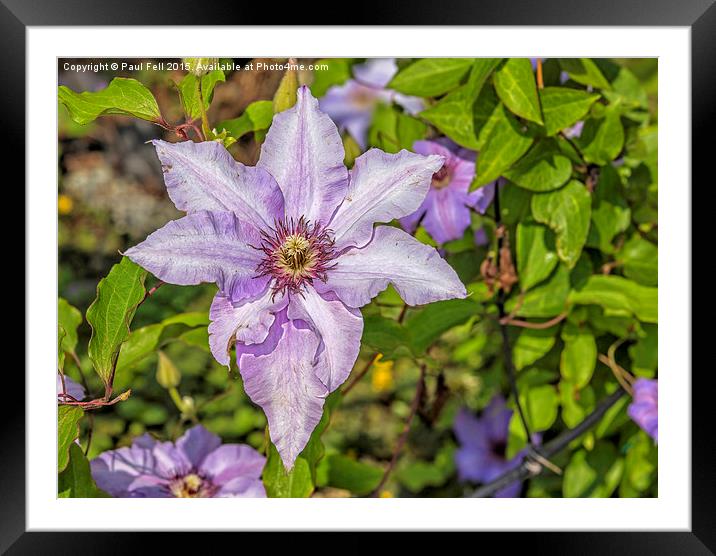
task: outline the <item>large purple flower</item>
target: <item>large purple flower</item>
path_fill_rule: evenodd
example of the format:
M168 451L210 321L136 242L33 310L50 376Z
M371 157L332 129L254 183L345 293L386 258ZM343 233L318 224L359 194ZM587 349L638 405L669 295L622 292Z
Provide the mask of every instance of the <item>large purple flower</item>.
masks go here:
M104 452L90 462L92 475L98 487L115 497L177 497L181 498L218 497L265 497L266 493L260 478L266 459L250 446L238 444L221 444L221 438L207 431L201 424L189 430L174 443L157 441L147 434L134 439L132 446Z
M395 227L373 225L412 214L426 197L432 175L443 166L443 158L402 151L391 155L374 148L357 158L350 174L345 167L342 142L335 124L322 112L306 87L301 87L294 107L275 116L256 168L237 163L219 142L179 143L154 142L163 168L168 192L177 207L189 215L167 224L125 255L166 282L183 285L214 282L220 287L210 309L210 347L217 361L229 366L229 352L233 344L247 394L267 415L271 438L289 470L319 421L326 396L347 380L358 354L364 321L359 310L391 282L407 304L416 305L465 296L466 290L451 267L433 250Z
M368 131L374 110L378 103L390 104L394 102L402 107L410 114L416 114L425 108L422 99L401 94L385 88L398 70L395 60L390 58L375 58L363 64L353 66L354 79L347 80L344 84L331 87L320 100L320 108L332 118L338 126L347 130L364 150L366 146Z
M517 467L520 463L524 454L522 451L509 461L505 456L507 445L509 424L513 411L507 407L503 398L499 395L494 397L478 419L470 411L464 408L459 411L453 425L454 431L461 445L455 455L459 480L480 483L488 483L504 473ZM495 497L517 497L521 489L521 482L516 482L495 493Z
M493 182L469 193L469 188L475 176L475 163L476 153L459 147L447 139L433 141L427 140L416 141L412 147L415 152L425 155L441 155L444 159L443 166L432 176L430 189L421 206L412 214L400 220L402 227L412 233L420 223L437 243L442 244L449 241L461 238L470 224L470 209L473 208L483 214L493 199L495 186Z
M658 442L658 381L644 378L638 378L633 385L633 401L629 406L627 411L629 416L646 432L653 438L655 442Z

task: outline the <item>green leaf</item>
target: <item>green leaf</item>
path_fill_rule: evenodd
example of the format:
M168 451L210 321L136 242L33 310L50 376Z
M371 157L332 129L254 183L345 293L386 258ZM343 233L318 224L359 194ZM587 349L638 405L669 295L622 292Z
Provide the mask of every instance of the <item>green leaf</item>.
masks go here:
M555 232L557 252L560 259L571 269L576 265L587 237L591 213L591 197L584 184L576 180L572 180L565 186L558 190L545 193L533 194L531 202L532 214L537 221L547 225Z
M624 474L620 487L619 494L623 497L632 497L639 496L650 488L656 477L657 465L657 450L653 442L644 431L640 430L627 441L628 448L626 453Z
M543 122L536 82L530 61L526 58L511 58L494 73L493 80L496 91L502 101L514 114L539 124Z
M97 296L87 311L86 318L92 329L92 335L89 342L88 353L95 370L107 387L111 384L121 344L129 337L130 331L129 326L138 305L144 297L145 293L144 283L147 272L124 256L120 262L114 265L107 276L100 281L97 287Z
M516 310L517 315L523 317L548 318L556 316L565 310L570 287L569 271L564 264L559 264L548 280L524 293L519 308L517 305L519 300L518 296L511 296L506 305L506 310L510 313Z
M621 122L620 114L615 105L611 105L606 109L603 117L587 119L580 135L575 141L581 152L586 162L600 165L604 165L615 159L621 151L624 144L624 129Z
M364 317L364 326L362 339L362 343L376 351L383 354L383 359L388 360L394 358L398 349L410 350L412 343L412 339L406 328L394 320L378 315L372 315Z
M620 178L615 168L610 165L601 168L599 178L592 199L592 220L586 245L599 248L603 253L609 254L614 252L612 241L615 236L627 229L631 221L631 212L622 191Z
M432 97L441 95L457 87L473 65L474 59L470 58L424 58L416 61L398 72L387 86L389 88L405 94L424 97Z
M109 496L97 487L92 477L89 463L82 450L78 445L72 443L70 447L68 466L58 475L58 497L63 498L105 498Z
M327 457L327 479L326 486L348 490L357 495L366 495L372 492L379 484L383 474L383 470L376 466L361 462L340 454L333 454Z
M74 353L77 343L77 329L82 321L82 315L80 311L71 305L63 298L58 298L58 367L60 370L64 369L64 357L65 353Z
M617 261L623 265L623 269L625 276L647 286L657 286L658 282L658 250L657 246L636 233L623 245L617 256Z
M79 420L83 417L84 413L82 409L76 406L66 405L60 405L58 408L58 472L64 470L68 463L70 447L79 436Z
M549 429L557 419L560 401L556 388L548 384L532 387L520 393L520 400L526 416L527 421L533 432L545 431Z
M596 497L605 498L610 497L620 482L624 467L624 460L619 457L614 446L610 443L599 442L591 452L580 450L574 453L564 472L563 487L563 497Z
M445 332L456 326L464 323L476 315L480 305L471 299L454 299L432 303L418 312L411 314L405 323L405 327L411 339L411 344L416 355L423 353Z
M563 71L568 73L570 78L576 82L585 85L590 85L602 89L610 89L611 85L598 66L594 61L588 58L567 58L558 60Z
M526 291L546 279L552 272L559 260L555 251L554 236L551 230L540 224L528 220L517 225L516 234L517 269L521 291Z
M591 385L580 389L574 384L566 380L562 379L558 385L562 407L561 417L564 422L569 428L573 428L583 421L586 416L595 408L595 395Z
M157 122L162 120L158 105L150 90L134 79L116 77L112 80L106 89L96 92L87 92L77 93L65 86L59 86L58 91L58 97L61 103L65 105L71 118L77 123L83 125L95 120L98 116L113 114L131 116L150 121Z
M656 325L648 324L643 325L644 336L627 349L632 362L631 372L638 377L654 378L658 363L658 329Z
M490 119L485 125L489 130L477 160L476 177L471 187L473 189L491 182L498 178L526 153L533 141L522 128L520 124L512 115L508 113L503 105L499 103Z
M581 90L562 87L547 87L540 91L540 95L546 132L548 136L554 135L560 131L569 127L585 117L594 103L599 99L600 95L591 93Z
M213 98L214 89L219 82L225 82L225 77L224 72L220 69L209 72L198 78L194 73L187 74L178 85L181 101L186 115L189 120L193 120L201 117L202 111L199 90L199 86L201 86L201 98L203 98L204 110L208 109Z
M420 116L429 122L444 134L460 145L472 149L478 149L478 142L474 126L474 120L472 107L475 100L468 95L468 84L447 95L437 103L421 113Z
M579 389L587 385L591 379L596 365L597 355L597 346L593 333L587 327L580 327L568 322L563 328L561 336L565 344L560 359L560 372L565 379Z
M216 127L217 130L226 130L235 138L239 138L248 133L269 129L274 114L272 101L264 100L260 100L252 103L247 106L243 114L237 118L220 122Z
M550 351L556 342L556 335L557 327L552 327L547 329L522 329L513 345L513 361L516 369L520 370L536 362Z
M315 69L313 82L310 87L312 94L316 97L322 97L332 86L341 85L351 78L351 72L352 60L343 58L325 58L316 61L314 65L318 67L325 65L329 68L325 70Z
M633 315L643 322L652 323L658 323L658 288L643 286L635 282L619 276L611 275L592 275L581 289L572 291L569 296L568 301L573 304L592 304L599 305L605 309L605 314L618 315Z
M477 58L474 62L466 85L466 89L469 97L474 101L480 94L486 81L495 68L499 65L502 59L496 58Z
M369 132L368 140L369 144L390 153L396 153L402 149L411 150L415 141L425 137L428 129L427 125L413 117L406 114L391 105L379 104L374 111L372 123Z
M526 189L537 192L543 192L556 189L565 184L572 174L572 165L569 159L561 153L557 144L552 140L548 139L539 142L511 169L503 173L505 178Z

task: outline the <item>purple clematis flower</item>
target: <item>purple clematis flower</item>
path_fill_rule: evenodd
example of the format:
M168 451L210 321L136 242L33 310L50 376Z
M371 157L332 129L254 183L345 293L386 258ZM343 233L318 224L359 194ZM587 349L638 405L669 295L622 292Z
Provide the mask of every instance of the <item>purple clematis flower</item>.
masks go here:
M517 467L523 459L524 451L517 454L514 458L507 460L505 456L507 445L509 424L513 411L507 407L503 398L498 395L493 398L480 417L476 417L468 410L464 408L458 412L453 427L461 446L456 452L455 457L459 480L481 483L488 483L504 473ZM516 482L495 493L495 496L508 498L520 496L521 482Z
M658 380L653 379L638 378L633 385L633 401L629 406L627 412L630 417L634 421L658 443Z
M84 398L86 394L83 386L78 383L66 375L64 376L65 394L80 402ZM63 388L62 383L62 379L58 372L57 376L56 389L58 400L62 399Z
M164 226L125 254L165 282L182 285L214 282L220 287L210 309L209 344L216 360L228 366L232 344L248 396L266 412L271 438L289 470L321 417L326 396L346 380L359 353L363 322L359 309L392 283L407 305L418 305L467 295L454 270L432 249L395 227L373 225L414 213L428 193L431 176L443 166L442 156L424 156L404 151L392 155L373 148L357 158L350 173L345 167L343 146L336 125L321 111L306 86L299 89L296 106L275 116L255 168L237 163L219 142L169 144L163 141L154 141L164 172L168 192L177 207L189 214Z
M475 163L476 153L460 147L448 139L415 141L413 148L415 152L425 155L441 155L445 161L443 165L432 177L430 190L419 208L412 214L400 220L401 226L412 234L420 223L438 244L461 238L470 223L470 207L484 214L494 196L494 182L469 193L469 188L475 176Z
M408 96L385 88L399 68L393 58L377 58L352 67L354 79L350 79L341 85L331 87L320 100L320 108L333 119L340 128L345 129L358 143L362 149L366 148L368 132L375 107L379 103L390 104L394 102L413 115L424 109L424 101L417 97Z
M201 424L186 431L176 442L158 442L147 433L134 439L132 446L104 452L90 462L92 475L98 487L115 497L187 498L226 497L267 497L260 478L266 459L250 446L238 444L221 444L221 438L207 431Z

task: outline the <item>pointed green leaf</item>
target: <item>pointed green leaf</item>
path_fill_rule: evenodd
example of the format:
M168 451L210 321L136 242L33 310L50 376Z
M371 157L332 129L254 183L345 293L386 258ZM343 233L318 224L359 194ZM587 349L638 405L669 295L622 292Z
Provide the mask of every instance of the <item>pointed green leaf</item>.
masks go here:
M440 131L462 146L473 149L478 149L478 143L474 127L474 121L472 107L474 100L469 97L466 85L448 94L437 103L421 113L420 116L432 124Z
M540 91L541 102L546 133L550 136L573 125L586 116L592 106L601 96L581 90L562 87L547 87Z
M590 304L599 305L612 315L633 315L643 322L652 323L658 323L658 288L643 286L631 280L615 275L594 275L589 277L585 285L578 290L572 291L569 296L569 302L573 304Z
M360 496L369 494L378 486L383 475L383 470L373 465L355 460L340 454L332 454L326 458L326 470L327 474L326 485L335 488L348 490L353 493Z
M229 132L233 137L237 139L250 132L254 132L267 129L270 127L274 113L272 101L264 100L253 102L247 106L243 114L237 118L220 122L216 127L217 131L225 130Z
M542 125L543 121L535 78L530 61L526 58L511 58L494 73L493 80L498 95L502 101L514 114Z
M529 220L517 224L516 236L517 271L521 290L526 291L547 278L558 263L558 259L555 249L553 232L542 225Z
M560 371L563 377L577 388L582 388L589 383L596 366L597 354L597 345L593 334L589 328L577 326L568 322L563 328L561 336L565 344L560 358Z
M213 70L199 77L192 73L187 74L178 85L179 90L182 103L186 116L191 120L197 119L201 116L202 112L200 99L203 98L204 110L208 109L213 98L214 89L218 83L225 81L225 75L223 70ZM201 97L199 93L199 84L201 84Z
M150 90L134 79L116 77L112 80L106 89L95 92L87 92L77 93L65 86L59 86L58 91L58 97L61 103L65 105L72 119L77 123L84 125L103 115L113 114L131 116L154 122L162 120L158 105Z
M405 321L405 328L410 336L414 354L422 354L444 333L454 327L464 323L478 312L480 305L471 299L453 299L429 304L418 312L413 314Z
M576 180L572 180L564 187L555 191L545 193L533 194L531 202L532 214L537 221L547 225L555 232L557 253L561 260L571 269L576 265L587 237L591 213L591 197L584 184Z
M556 337L557 327L545 329L530 329L526 328L521 330L513 347L513 361L517 370L521 370L526 367L533 364L549 352L556 342Z
M70 447L69 462L65 470L58 475L58 497L63 498L104 498L109 496L97 487L91 474L90 465L81 448L73 442Z
M316 61L314 66L318 68L322 66L327 66L327 69L315 69L313 81L310 87L314 97L322 97L332 86L341 85L351 78L351 72L352 60L343 58L325 58Z
M610 254L614 252L613 240L616 235L626 230L631 222L631 211L624 196L619 175L614 167L608 165L601 168L599 178L592 198L592 221L587 240L587 245L598 248L604 253Z
M526 153L533 141L526 131L514 117L506 111L504 105L500 104L496 108L489 121L485 123L485 128L489 127L489 131L477 161L476 178L471 187L472 189L491 182L498 178Z
M555 270L548 279L537 286L527 291L522 297L519 307L517 306L519 297L515 295L510 298L506 305L506 309L508 313L515 311L518 316L524 317L547 318L553 317L561 313L565 310L570 287L570 272L564 264L558 264Z
M623 265L624 275L642 284L649 286L657 286L658 282L658 247L653 243L644 238L636 232L623 246L617 256L617 261Z
M572 174L572 165L569 159L561 153L556 143L550 139L539 141L513 168L504 172L504 177L523 188L538 192L554 190L565 184Z
M564 71L568 73L570 78L578 83L585 85L590 85L602 89L611 89L609 81L595 62L588 58L565 58L559 60L560 65Z
M580 135L575 141L581 152L586 162L602 165L609 163L619 155L623 147L625 138L619 112L616 105L611 105L605 112L603 117L587 119Z
M58 472L64 470L68 463L69 459L69 451L70 447L79 436L79 420L83 417L84 413L82 409L76 406L66 405L59 405L58 410Z
M422 58L399 71L387 86L389 88L405 94L426 97L439 96L457 87L473 65L474 58Z
M120 262L114 265L107 276L99 282L97 289L97 297L87 310L86 319L93 329L88 348L88 354L96 371L106 386L111 384L121 344L129 337L130 331L129 326L138 305L144 297L145 293L144 283L147 272L124 256Z

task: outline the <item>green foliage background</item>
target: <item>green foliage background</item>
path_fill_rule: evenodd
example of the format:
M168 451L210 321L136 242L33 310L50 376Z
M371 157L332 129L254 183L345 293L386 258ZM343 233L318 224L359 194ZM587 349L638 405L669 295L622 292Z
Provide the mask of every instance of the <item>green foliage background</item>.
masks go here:
M332 395L323 419L289 477L267 439L265 416L244 394L237 369L228 374L209 354L206 329L213 286L181 287L166 285L141 302L156 280L116 253L176 216L161 187L161 170L145 140L182 133L171 121L196 121L210 137L224 142L238 160L252 165L275 110L281 110L294 83L308 83L316 97L350 78L354 59L325 59L325 70L269 77L261 88L220 70L199 78L187 72L136 72L113 81L94 94L60 86L60 191L59 366L73 379L86 381L92 400L110 390L122 400L101 410L60 407L58 467L61 496L102 496L88 477L86 461L147 431L163 439L176 439L187 427L199 422L228 442L245 442L269 454L264 480L270 496L365 496L378 485L410 410L422 366L426 370L425 393L396 468L379 494L386 496L464 496L475 487L457 481L453 457L457 445L451 426L461 405L479 412L495 394L508 394L494 291L481 272L481 264L496 257L496 219L491 207L483 217L475 213L464 237L441 247L471 293L469 298L407 309L390 287L363 310L366 329L354 374L368 368L366 376L346 395ZM413 117L395 105L382 104L375 109L369 135L369 145L394 153L420 139L445 135L462 146L479 151L474 189L501 177L500 210L518 280L505 298L511 319L547 327L508 326L521 400L531 427L547 440L576 425L619 385L610 367L598 360L601 353L637 377L654 378L657 372L657 290L658 285L657 60L545 59L537 77L528 59L459 59L402 60L389 88L426 99L426 110ZM565 472L560 476L546 472L526 483L525 497L632 497L657 495L657 447L626 415L626 396L590 431L553 459ZM505 452L510 458L525 446L526 434L515 414ZM361 152L354 140L345 136L347 165ZM570 139L565 131L579 121L585 122L581 135ZM483 229L489 244L476 246L473 233ZM135 210L141 204L153 207L141 222ZM434 242L421 227L415 237L434 246ZM109 290L122 302L104 307ZM120 198L130 206L121 214Z

